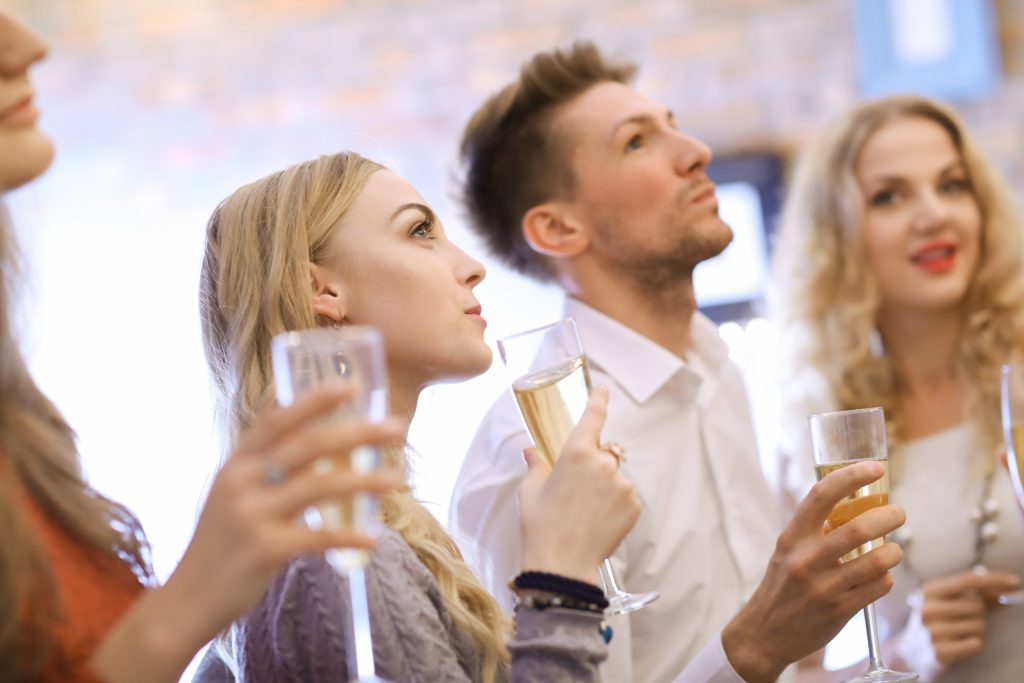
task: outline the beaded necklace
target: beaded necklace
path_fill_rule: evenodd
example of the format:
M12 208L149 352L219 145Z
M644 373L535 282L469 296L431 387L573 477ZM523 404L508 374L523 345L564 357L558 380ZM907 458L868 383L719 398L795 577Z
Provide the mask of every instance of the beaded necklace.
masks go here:
M990 465L984 476L981 495L978 504L970 511L970 518L975 524L973 544L973 555L970 569L977 573L985 573L987 570L984 564L984 555L986 547L997 539L999 530L996 521L1000 511L999 501L992 495L992 487L996 469L995 465ZM905 552L902 563L914 578L918 585L922 584L920 576L911 563L907 552L913 539L913 530L905 523L891 535L891 539L903 548Z

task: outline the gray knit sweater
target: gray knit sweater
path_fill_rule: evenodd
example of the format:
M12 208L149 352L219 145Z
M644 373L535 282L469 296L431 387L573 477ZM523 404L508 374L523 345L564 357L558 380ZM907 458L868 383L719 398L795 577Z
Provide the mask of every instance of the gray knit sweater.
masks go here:
M236 642L241 681L245 683L337 683L345 680L346 658L343 627L351 621L347 583L319 555L294 560L272 586L258 607L240 622ZM367 573L367 586L377 675L395 683L462 683L477 681L478 655L468 637L454 626L435 578L398 534L388 529L375 548ZM599 681L598 665L606 657L606 646L599 634L600 616L577 611L551 609L540 611L523 608L517 613L515 639L508 645L512 656L511 669L500 672L498 681L526 682ZM212 655L208 655L194 681L205 683L230 680Z

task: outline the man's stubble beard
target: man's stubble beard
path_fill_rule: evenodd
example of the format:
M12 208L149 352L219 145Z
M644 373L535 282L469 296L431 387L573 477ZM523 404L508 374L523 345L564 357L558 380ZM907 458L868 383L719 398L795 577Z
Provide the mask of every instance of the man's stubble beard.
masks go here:
M697 265L721 253L733 240L733 231L717 215L713 217L723 225L725 235L698 232L692 223L683 227L674 226L671 218L666 221L662 234L672 236L676 242L652 246L634 244L621 238L624 222L617 226L610 221L601 221L596 224L596 232L603 244L597 254L610 274L623 278L657 312L667 313L693 307L693 273Z

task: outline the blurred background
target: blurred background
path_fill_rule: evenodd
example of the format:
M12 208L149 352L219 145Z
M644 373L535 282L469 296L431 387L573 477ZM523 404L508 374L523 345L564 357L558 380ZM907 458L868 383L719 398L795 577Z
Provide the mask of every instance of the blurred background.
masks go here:
M674 109L681 128L713 147L723 212L738 234L729 251L697 272L698 299L719 323L750 385L762 455L769 478L777 440L771 369L772 328L758 313L777 205L788 168L803 143L830 118L866 95L912 90L940 97L956 108L1016 189L1024 188L1024 0L3 0L3 5L51 43L51 56L33 73L45 129L57 139L57 163L42 181L6 197L29 265L22 314L27 357L39 382L76 427L89 477L97 487L137 511L151 538L158 575L166 578L185 548L205 486L220 457L197 321L197 281L206 219L219 200L248 180L322 153L351 148L386 164L413 183L440 215L454 241L484 260L490 274L477 291L488 321L487 341L559 318L560 294L532 283L495 264L467 228L454 194L460 133L471 112L533 53L585 37L642 65L637 88ZM464 450L485 410L506 385L497 365L482 378L425 392L410 438L420 457L413 463L417 494L442 520Z

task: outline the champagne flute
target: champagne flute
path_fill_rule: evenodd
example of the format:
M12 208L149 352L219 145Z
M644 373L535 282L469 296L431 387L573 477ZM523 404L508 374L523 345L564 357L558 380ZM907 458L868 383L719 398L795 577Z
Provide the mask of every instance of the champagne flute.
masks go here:
M1024 509L1024 365L1004 365L1001 370L1001 393L1002 423L1007 451L1007 462L1013 486L1018 501ZM999 595L998 601L1004 605L1024 605L1024 590Z
M329 419L340 420L356 417L382 422L388 411L385 362L382 337L371 327L348 326L341 328L320 328L282 333L273 338L271 348L277 399L280 405L287 406L310 389L345 380L352 389L352 397ZM325 551L325 559L340 574L348 578L353 622L345 631L349 681L361 683L387 683L375 675L371 632L365 580L365 568L369 561L369 552L363 549L333 548ZM374 536L382 530L378 514L378 498L374 494L356 493L343 499L323 502L305 512L306 521L312 528L350 529ZM380 467L382 459L378 448L362 445L343 457L323 457L313 463L314 471L324 473L337 469L368 473Z
M568 318L549 325L510 336L498 342L500 354L512 382L512 389L525 424L540 455L554 466L574 426L582 415L587 404L591 387L587 361L574 320ZM623 614L641 609L659 597L657 592L634 594L623 591L618 584L610 561L606 558L599 569L609 607L605 611L611 615Z
M877 461L885 465L885 474L878 480L862 487L836 505L830 513L827 522L829 529L835 529L873 508L888 504L889 487L888 462L884 415L881 408L869 408L812 415L809 419L816 474L819 480L833 471L864 461ZM886 668L881 659L874 603L864 608L868 644L869 668L864 674L845 683L895 683L918 680L918 674L897 672ZM842 558L844 562L852 560L883 544L884 539L878 538L855 549Z

